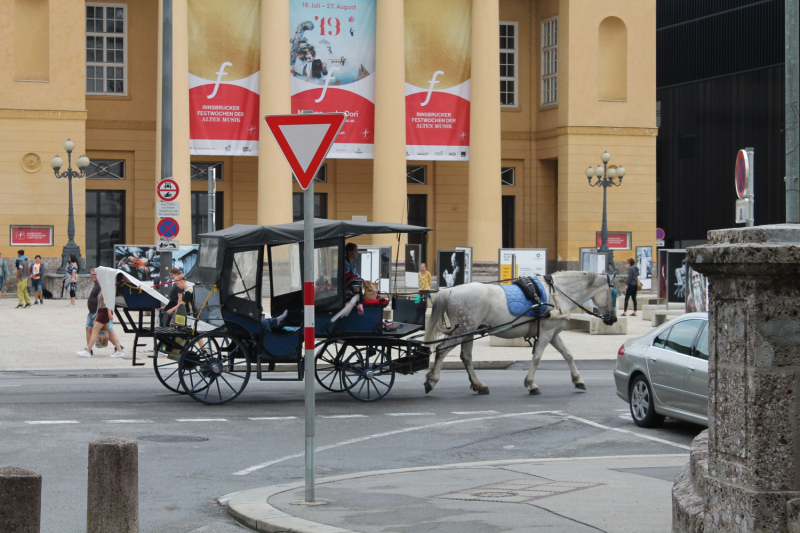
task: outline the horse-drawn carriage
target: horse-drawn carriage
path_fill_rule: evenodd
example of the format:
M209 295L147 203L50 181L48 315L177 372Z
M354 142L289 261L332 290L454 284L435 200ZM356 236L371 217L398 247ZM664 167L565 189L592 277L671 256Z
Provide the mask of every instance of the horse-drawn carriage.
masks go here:
M197 401L208 404L222 404L235 398L245 389L254 367L259 381L299 381L304 379L303 348L304 303L302 290L303 254L303 222L270 226L237 225L224 230L200 235L199 259L186 277L193 285L196 316L183 317L179 311L171 327L154 329L155 344L154 365L159 380L171 391L187 394ZM392 387L397 373L408 374L429 368L430 349L418 340L407 337L424 329L426 301L416 295L381 298L367 292L361 279L345 280L345 239L363 235L393 233L426 233L429 228L398 224L315 219L314 249L315 337L322 340L317 344L315 371L318 383L331 392L346 392L360 401L375 401L386 395ZM262 299L269 295L271 317L287 314L282 322L263 317ZM383 311L390 303L398 320L385 322ZM296 373L276 372L287 363L296 366ZM263 282L265 259L268 266L269 289L267 293Z

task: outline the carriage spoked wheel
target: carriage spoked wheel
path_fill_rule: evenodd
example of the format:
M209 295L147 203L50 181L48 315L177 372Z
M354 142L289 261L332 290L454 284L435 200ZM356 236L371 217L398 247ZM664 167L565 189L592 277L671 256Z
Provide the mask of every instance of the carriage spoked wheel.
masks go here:
M192 398L202 403L213 405L223 404L237 397L245 388L249 380L251 372L251 365L248 350L240 340L223 332L209 332L190 340L184 348L179 363L179 376L182 387Z
M326 343L320 347L315 359L315 376L318 383L327 390L333 392L344 392L346 389L342 377L342 370L344 366L344 359L347 354L348 348L353 348L346 341L338 340L334 340Z
M159 381L170 391L180 394L187 394L181 384L178 369L181 350L178 348L171 349L165 344L160 342L153 356L153 365L155 373Z
M376 401L385 396L392 388L395 378L395 372L393 362L388 351L381 347L373 346L364 346L357 349L344 360L344 367L342 371L342 382L345 389L355 399L366 402Z

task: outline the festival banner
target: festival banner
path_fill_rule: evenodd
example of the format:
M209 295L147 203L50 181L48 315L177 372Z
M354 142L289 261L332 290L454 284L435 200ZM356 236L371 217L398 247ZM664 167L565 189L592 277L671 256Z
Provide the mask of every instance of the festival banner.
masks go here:
M234 2L220 2L216 0L188 0L189 89L190 121L190 154L195 155L258 155L259 124L260 56L260 0L238 0Z
M291 98L292 114L313 113L346 112L347 119L328 155L329 158L353 159L372 159L374 152L374 136L376 0L351 0L345 4L294 0L290 0L291 50L290 54Z
M471 48L471 0L405 0L405 72L407 160L439 160L464 161L469 160Z

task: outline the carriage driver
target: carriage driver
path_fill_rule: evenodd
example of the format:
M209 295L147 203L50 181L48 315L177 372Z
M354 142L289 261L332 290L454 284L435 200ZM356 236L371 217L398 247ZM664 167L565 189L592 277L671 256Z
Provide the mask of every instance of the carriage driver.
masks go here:
M350 242L345 246L345 276L346 274L345 282L351 281L347 278L347 274L351 274L357 278L361 278L357 269L356 260L358 257L358 248L357 244Z

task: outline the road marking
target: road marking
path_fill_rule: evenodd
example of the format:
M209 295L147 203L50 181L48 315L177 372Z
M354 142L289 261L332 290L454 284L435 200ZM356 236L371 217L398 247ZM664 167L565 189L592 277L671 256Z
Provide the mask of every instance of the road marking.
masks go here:
M648 440L680 448L686 450L691 450L690 446L685 445L673 442L668 440L655 437L620 428L616 428L607 426L582 418L566 414L564 414L567 418L598 428L627 434Z
M284 417L249 417L248 419L253 421L270 420L282 420L297 419L297 417L295 416L286 416Z
M326 416L322 415L319 415L320 418L331 419L357 418L365 418L369 417L367 415L359 414L354 414L350 415L330 415Z
M618 415L620 419L623 419L628 421L632 421L633 419L631 415L629 414L620 414L622 415Z
M435 416L435 413L427 412L420 412L416 413L386 413L387 416Z
M616 409L615 412L629 412L629 409Z
M103 420L104 423L115 424L126 424L147 423L153 423L153 420L143 419L119 419L117 420Z
M504 448L502 449L506 449L508 450L513 449L516 447L513 445L507 445L502 447Z
M427 429L474 422L478 421L544 414L557 414L561 416L565 416L563 413L550 411L536 411L530 412L503 414L492 416L453 420L406 428L380 433L369 435L316 448L315 452L317 453L339 447L374 439ZM232 474L233 475L243 476L275 464L305 456L304 452L286 456L243 469Z
M499 414L499 412L491 410L486 410L488 411L476 411L456 412L452 412L452 414L461 415L480 415L495 414Z
M229 420L220 418L214 419L210 418L208 419L176 419L176 421L181 422L229 422L227 421Z
M79 424L79 422L75 420L45 420L43 421L26 421L25 424L36 425L45 425L66 424Z

